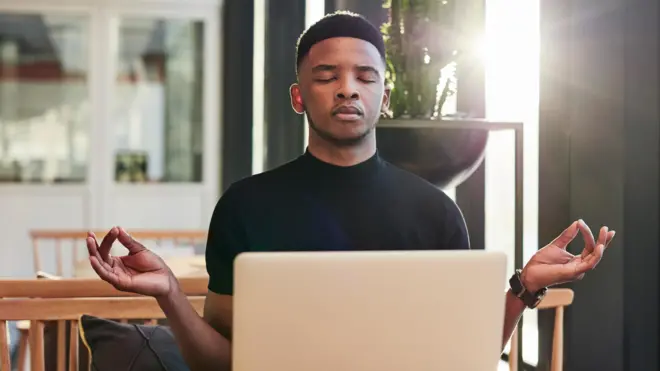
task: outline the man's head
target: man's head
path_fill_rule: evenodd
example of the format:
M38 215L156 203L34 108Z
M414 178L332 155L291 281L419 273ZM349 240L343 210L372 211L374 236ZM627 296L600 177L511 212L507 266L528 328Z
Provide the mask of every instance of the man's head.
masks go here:
M313 25L302 34L298 42L297 53L297 67L298 83L291 86L291 103L296 112L307 115L310 127L310 135L314 135L336 146L355 146L361 143L371 135L381 113L389 102L389 91L385 87L385 48L381 32L365 19L357 14L345 12L336 12L325 17Z

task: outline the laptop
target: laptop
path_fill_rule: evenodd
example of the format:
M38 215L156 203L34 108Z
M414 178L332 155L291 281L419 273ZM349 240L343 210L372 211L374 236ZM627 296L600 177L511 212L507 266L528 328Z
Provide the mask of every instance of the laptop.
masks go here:
M481 371L496 370L499 363L506 290L506 256L503 252L467 251L265 252L241 253L235 261L232 344L233 371L436 371L440 370Z

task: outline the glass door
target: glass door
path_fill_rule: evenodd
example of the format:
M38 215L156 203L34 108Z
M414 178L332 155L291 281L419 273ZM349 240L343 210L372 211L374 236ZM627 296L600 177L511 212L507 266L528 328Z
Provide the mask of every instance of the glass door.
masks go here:
M119 17L116 21L117 47L113 57L114 67L110 72L113 79L110 118L112 123L114 151L114 182L123 183L201 183L203 176L203 145L204 49L205 25L202 19L177 19L132 15Z
M143 4L112 5L104 12L102 24L108 38L104 88L106 106L104 132L105 136L104 185L106 189L102 220L109 225L118 224L134 228L206 228L219 192L219 145L220 141L219 118L219 59L220 33L218 28L220 7L209 2L171 2L166 6ZM125 215L127 208L133 211Z

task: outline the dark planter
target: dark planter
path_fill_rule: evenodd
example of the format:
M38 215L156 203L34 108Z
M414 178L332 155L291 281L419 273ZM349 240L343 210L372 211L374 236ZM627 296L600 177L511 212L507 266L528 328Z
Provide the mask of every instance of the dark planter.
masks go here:
M380 155L389 162L421 177L443 189L449 189L457 186L469 178L483 161L491 124L484 121L455 119L427 120L381 119L376 130L377 144Z

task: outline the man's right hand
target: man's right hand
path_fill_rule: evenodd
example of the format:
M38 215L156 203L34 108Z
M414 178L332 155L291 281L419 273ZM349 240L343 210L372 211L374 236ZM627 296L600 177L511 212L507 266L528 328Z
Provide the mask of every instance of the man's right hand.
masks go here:
M158 298L167 296L174 290L177 283L175 278L168 266L164 263L162 259L135 240L122 228L114 227L108 232L99 246L96 236L92 232L88 233L87 242L91 265L99 277L112 285L119 290L141 294ZM110 249L117 239L129 251L128 255L115 257L110 255Z

